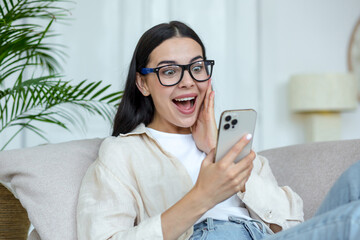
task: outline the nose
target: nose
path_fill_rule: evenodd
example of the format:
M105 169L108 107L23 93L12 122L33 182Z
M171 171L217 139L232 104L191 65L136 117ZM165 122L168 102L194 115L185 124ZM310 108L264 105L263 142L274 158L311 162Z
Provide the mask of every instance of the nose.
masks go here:
M181 88L187 88L191 87L195 85L195 81L191 76L188 70L185 70L182 78L178 85Z

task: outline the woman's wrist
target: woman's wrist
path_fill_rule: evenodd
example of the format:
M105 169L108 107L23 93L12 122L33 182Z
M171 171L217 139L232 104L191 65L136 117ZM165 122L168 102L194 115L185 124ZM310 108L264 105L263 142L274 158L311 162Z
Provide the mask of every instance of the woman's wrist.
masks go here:
M194 210L200 214L201 215L202 215L207 211L213 207L215 205L207 195L196 185L190 190L190 191L188 194L193 204Z
M164 240L176 239L195 223L210 207L211 204L204 200L204 195L194 187L179 201L174 205L164 212L161 216L162 227L163 235Z

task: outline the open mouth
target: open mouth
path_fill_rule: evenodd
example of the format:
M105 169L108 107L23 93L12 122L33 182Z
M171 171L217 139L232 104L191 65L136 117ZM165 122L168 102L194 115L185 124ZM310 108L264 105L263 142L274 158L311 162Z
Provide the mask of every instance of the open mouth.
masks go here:
M173 102L181 112L186 113L192 112L192 111L194 108L195 103L196 99L196 97L186 97L184 98L180 98L171 100L173 101Z

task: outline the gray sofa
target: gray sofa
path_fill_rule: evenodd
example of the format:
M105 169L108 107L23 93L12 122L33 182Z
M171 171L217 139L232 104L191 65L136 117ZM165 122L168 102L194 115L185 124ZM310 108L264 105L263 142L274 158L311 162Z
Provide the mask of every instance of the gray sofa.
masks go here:
M277 180L280 185L288 185L301 196L304 202L304 209L305 219L312 217L321 203L329 189L340 175L351 165L360 159L360 139L355 140L349 140L314 143L290 146L263 151L259 153L269 159L270 165Z
M51 144L30 148L0 152L0 182L10 188L26 210L29 218L35 228L30 234L29 239L62 239L76 239L76 225L75 215L78 192L82 178L88 166L96 159L98 149L103 139L89 139L55 144ZM304 201L305 220L310 218L314 213L332 184L345 169L360 158L360 139L352 140L316 143L297 145L267 150L258 153L268 158L274 174L280 185L288 185L302 197Z

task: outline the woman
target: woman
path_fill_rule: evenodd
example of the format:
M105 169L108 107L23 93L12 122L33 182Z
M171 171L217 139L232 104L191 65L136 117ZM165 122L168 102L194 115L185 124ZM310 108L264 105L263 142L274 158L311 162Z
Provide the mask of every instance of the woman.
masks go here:
M214 163L214 148L216 144L216 126L214 116L214 93L211 88L211 77L214 61L207 60L204 45L194 31L183 23L174 21L167 24L160 24L145 32L137 44L130 66L123 97L114 121L113 137L106 138L100 147L98 159L90 166L83 180L78 202L78 239L248 239L261 239L275 232L286 229L303 221L302 199L289 188L278 186L266 159L252 152L235 165L233 161L243 148L251 140L251 135L244 136L228 153L223 159Z

